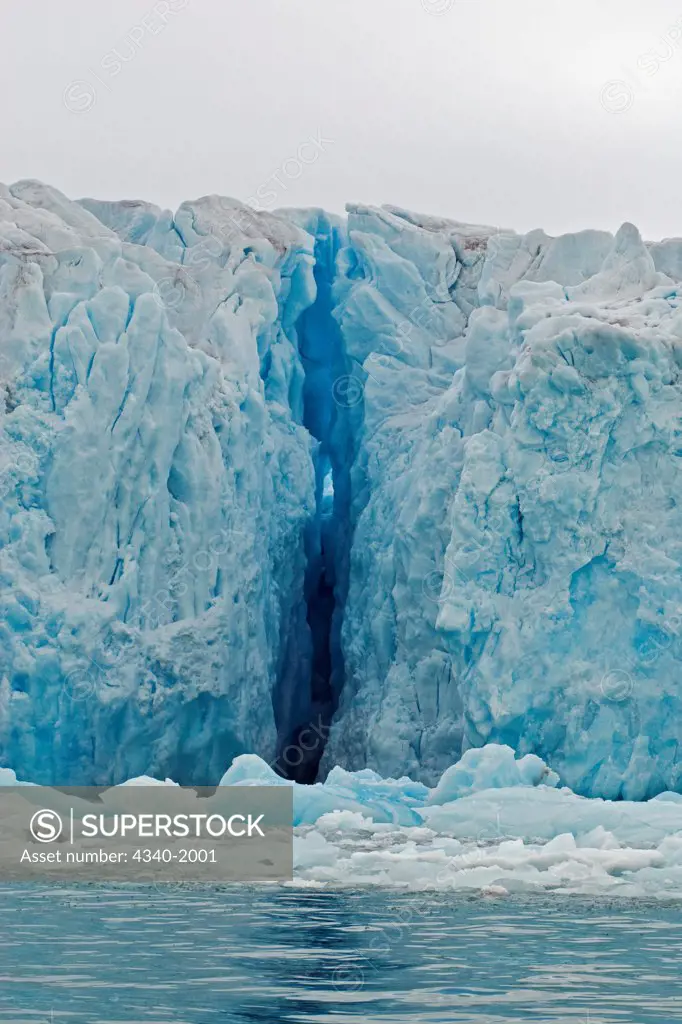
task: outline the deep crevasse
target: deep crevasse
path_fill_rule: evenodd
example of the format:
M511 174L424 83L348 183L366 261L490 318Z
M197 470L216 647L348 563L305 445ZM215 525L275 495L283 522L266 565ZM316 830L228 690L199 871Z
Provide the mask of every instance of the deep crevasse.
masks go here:
M20 183L0 195L0 336L6 397L0 429L2 657L0 759L34 781L108 782L143 773L211 783L242 750L279 758L312 720L325 728L338 703L322 763L434 781L466 748L494 740L542 756L578 793L639 798L679 786L680 482L680 241L644 245L633 227L552 238L460 224L390 208L350 207L347 222L313 210L262 214L215 196L183 205L174 216L146 203L74 203L38 183ZM314 773L318 745L300 771ZM331 468L334 506L323 492Z
M343 420L344 409L335 401L336 382L344 377L348 362L342 335L334 314L334 287L338 254L348 239L342 219L319 210L287 210L279 213L310 234L314 241L315 301L303 311L297 325L298 345L305 377L303 422L317 443L313 451L316 485L316 513L307 528L307 564L305 592L312 649L312 659L307 701L289 733L282 735L276 766L283 775L305 782L314 782L343 685L344 665L340 634L348 568L349 533L349 469L354 455L348 446L351 439ZM305 690L307 680L303 672L298 683Z

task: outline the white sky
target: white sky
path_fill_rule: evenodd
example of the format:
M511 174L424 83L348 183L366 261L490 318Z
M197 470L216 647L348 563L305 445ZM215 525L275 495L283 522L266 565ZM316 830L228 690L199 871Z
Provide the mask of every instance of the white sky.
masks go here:
M115 0L3 0L0 10L3 145L0 151L0 181L37 176L74 197L144 198L175 207L183 200L215 191L245 199L260 190L266 205L319 205L341 211L346 201L389 203L458 219L555 233L589 226L613 229L629 218L651 239L682 233L682 0ZM328 141L321 150L301 145L319 133Z

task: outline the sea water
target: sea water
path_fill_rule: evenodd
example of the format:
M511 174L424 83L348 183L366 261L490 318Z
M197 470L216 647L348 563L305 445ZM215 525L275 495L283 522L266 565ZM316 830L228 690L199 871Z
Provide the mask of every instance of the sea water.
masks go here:
M682 1019L682 904L520 895L400 894L379 889L339 890L273 886L202 889L167 887L133 889L16 887L0 888L0 1024L230 1024L294 1022L328 1024L421 1022L425 1024L507 1024L530 1021L559 1024L661 1024Z

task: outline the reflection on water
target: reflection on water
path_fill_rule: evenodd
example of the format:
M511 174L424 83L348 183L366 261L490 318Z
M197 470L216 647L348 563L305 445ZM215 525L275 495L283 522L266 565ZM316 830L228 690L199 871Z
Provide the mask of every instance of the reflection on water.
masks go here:
M283 888L271 887L214 890L137 890L0 888L0 1024L214 1024L297 1022L423 1024L506 1024L531 1021L555 1024L664 1024L682 1019L682 925L678 907L570 899L485 899L478 897Z

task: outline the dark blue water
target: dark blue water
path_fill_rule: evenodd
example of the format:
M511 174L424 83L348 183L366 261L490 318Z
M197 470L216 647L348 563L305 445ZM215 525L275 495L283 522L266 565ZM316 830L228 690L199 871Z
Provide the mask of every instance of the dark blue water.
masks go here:
M555 898L486 900L479 897L392 894L384 891L330 891L240 887L229 890L136 891L0 889L0 1024L123 1024L242 1024L246 1022L323 1022L327 1024L390 1022L497 1024L530 1021L569 1024L643 1024L682 1021L682 911L678 907Z

